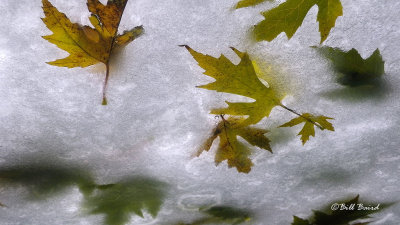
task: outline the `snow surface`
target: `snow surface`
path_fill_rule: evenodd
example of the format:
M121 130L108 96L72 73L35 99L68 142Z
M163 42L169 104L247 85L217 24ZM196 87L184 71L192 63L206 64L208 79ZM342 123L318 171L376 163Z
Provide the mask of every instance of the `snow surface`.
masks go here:
M50 33L40 19L43 15L40 0L2 0L0 4L1 21L0 28L0 166L11 165L42 159L61 161L67 163L77 163L91 170L99 184L113 183L128 175L146 175L170 184L168 195L157 218L152 219L147 213L144 219L133 215L130 224L156 224L198 218L199 214L192 212L196 207L206 204L227 204L255 211L254 224L282 225L291 223L293 214L304 218L311 215L312 211L336 199L360 194L361 198L377 202L400 201L400 140L399 136L400 114L400 21L398 0L342 0L345 15L340 17L324 45L348 50L354 47L366 58L378 47L385 61L384 87L368 90L345 88L336 83L327 61L323 59L310 47L319 43L318 25L316 21L317 7L311 9L300 28L289 42L283 33L271 42L254 43L250 37L250 28L263 18L259 12L269 9L283 1L265 2L257 7L232 10L238 0L130 0L123 15L120 31L143 24L146 33L125 48L112 64L108 92L109 106L101 106L101 88L104 77L104 67L100 65L82 69L57 68L44 63L68 55L40 37ZM269 118L258 125L271 130L267 135L272 141L273 154L255 148L252 157L255 164L250 174L240 174L234 169L228 169L226 163L214 167L213 151L196 158L192 155L218 121L209 111L235 96L194 88L213 80L202 75L203 71L181 44L187 44L196 50L217 57L222 53L234 61L239 61L228 47L233 46L248 53L253 57L273 64L275 69L281 73L291 95L284 100L287 105L299 111L326 115L334 118L335 132L319 131L304 147L296 135L300 128L274 128L294 117L288 111L276 108ZM103 215L85 215L80 208L83 198L78 188L69 188L61 194L43 201L31 201L26 198L27 190L24 186L13 187L2 185L0 189L0 201L9 207L0 209L0 224L8 225L21 224L39 225L46 224L102 224ZM53 4L75 22L88 23L85 0L51 0ZM397 225L400 220L400 203L374 215L376 224Z

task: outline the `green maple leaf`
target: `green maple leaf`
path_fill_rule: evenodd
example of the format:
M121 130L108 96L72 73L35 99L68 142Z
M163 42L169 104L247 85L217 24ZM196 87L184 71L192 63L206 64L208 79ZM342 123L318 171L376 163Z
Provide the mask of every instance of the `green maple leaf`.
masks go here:
M248 148L237 139L237 136L240 136L252 145L272 152L269 142L270 142L268 138L263 135L267 132L267 130L243 126L243 119L236 119L231 118L227 119L223 119L217 126L210 137L209 137L199 149L198 156L204 151L209 151L214 140L219 136L219 144L215 158L215 163L217 165L225 160L227 160L229 167L235 167L240 172L249 173L253 164L249 157L251 153L250 149Z
M84 206L88 209L90 214L105 214L105 224L110 225L123 225L130 221L130 214L133 213L139 216L143 217L143 213L142 210L146 210L154 217L156 217L165 197L164 188L165 190L165 184L148 178L140 177L135 177L115 184L103 185L103 188L99 188L93 196L87 197Z
M245 96L256 100L253 102L242 102L234 103L226 101L228 108L214 109L210 112L213 114L227 114L237 116L248 116L246 120L242 123L246 125L255 124L265 117L268 117L272 109L276 106L281 105L281 100L284 96L279 96L272 87L266 87L257 76L254 66L248 54L241 52L234 48L232 48L242 61L237 65L234 64L223 55L218 58L202 54L193 50L189 46L185 45L186 48L198 63L205 71L204 74L214 78L215 82L200 86L200 88Z
M254 31L255 37L257 41L263 41L261 40L271 41L284 31L289 39L293 36L302 23L309 10L315 5L317 5L319 9L317 17L317 21L319 22L319 30L321 38L320 43L324 42L328 36L331 30L335 25L336 19L344 14L340 0L287 0L287 1L268 11L262 13L265 19L256 25Z
M355 198L348 200L339 200L329 204L329 206L324 209L325 210L321 211L315 210L312 217L310 219L306 220L300 218L295 216L292 225L347 225L354 224L350 222L361 219L369 219L369 221L364 222L360 223L357 223L357 225L365 225L374 221L370 221L370 215L390 206L393 203L389 203L379 204L378 209L374 210L359 210L358 204L377 206L377 203L367 203L359 202L359 198L358 194ZM349 208L345 210L336 209L338 210L333 211L330 208L334 203L343 204ZM354 208L352 209L349 207L354 203ZM323 212L324 211L331 211L331 213L327 213Z
M318 126L321 130L328 129L326 130L334 131L334 128L331 123L326 120L330 119L334 119L329 117L321 116L315 116L311 114L307 113L305 113L300 116L295 118L288 122L280 126L281 127L292 127L297 125L301 123L304 123L302 130L297 134L301 136L300 140L301 138L303 145L308 141L310 136L315 136L315 131L314 126Z
M268 1L274 1L272 0L242 0L238 2L236 6L236 9L252 6L254 6L262 3Z
M324 56L331 61L333 69L338 73L339 73L338 82L344 85L355 86L373 83L376 79L381 77L384 73L384 62L380 53L379 49L376 49L371 56L370 55L367 59L363 59L355 48L347 52L337 48L325 47L321 47L317 48L319 53L320 53Z

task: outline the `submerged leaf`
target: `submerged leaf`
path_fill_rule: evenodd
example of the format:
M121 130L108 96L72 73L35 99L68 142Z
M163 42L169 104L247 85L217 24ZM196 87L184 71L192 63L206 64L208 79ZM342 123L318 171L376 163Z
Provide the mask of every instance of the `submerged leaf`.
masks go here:
M340 200L329 204L324 211L330 210L330 214L320 211L314 211L314 215L308 220L304 220L295 216L292 225L347 225L354 224L353 221L363 219L368 219L368 221L356 224L368 224L372 222L369 215L378 212L383 209L389 207L392 203L379 204L367 203L359 202L359 196L357 195L356 197L350 200ZM366 206L371 208L369 209L365 208Z
M267 1L274 1L272 0L242 0L238 2L236 6L236 9L252 6L254 6Z
M204 74L214 78L215 82L200 86L200 88L245 96L256 100L253 102L240 102L234 103L226 101L228 108L214 109L210 112L213 114L227 114L237 116L249 116L243 123L247 125L255 124L265 117L268 117L272 109L276 106L280 105L281 98L277 96L276 91L271 87L266 87L257 76L252 62L248 54L241 52L234 48L232 48L242 61L237 65L234 64L223 55L221 55L218 59L208 55L204 55L195 51L188 46L185 46L190 53L202 68L205 70Z
M193 225L216 224L230 224L234 225L243 223L251 220L251 215L252 213L246 210L236 208L229 206L215 206L205 210L201 211L209 216L207 217L202 218L190 223L183 223L181 222L177 224L179 225Z
M248 211L231 207L229 206L215 206L203 212L207 214L219 219L220 219L225 222L229 222L235 224L237 224L250 220L252 214Z
M301 138L303 145L308 141L310 136L315 136L315 131L314 126L318 126L321 130L328 129L326 130L334 131L334 128L331 123L326 120L330 119L334 119L329 117L321 116L315 116L311 114L307 113L305 113L300 116L280 126L281 127L292 127L297 125L301 123L304 123L302 130L297 134L301 136L300 140Z
M224 119L223 117L222 121L218 124L210 138L208 138L198 151L198 156L204 151L209 151L214 140L219 136L219 145L216 153L215 160L216 165L217 165L225 160L227 160L229 167L235 167L240 172L249 173L253 164L250 159L251 150L241 143L236 137L239 136L246 140L250 144L269 151L272 152L271 148L269 144L270 141L264 134L268 132L267 130L245 126L243 126L243 119L232 119L234 118Z
M136 28L121 35L117 35L118 28L122 14L124 10L127 0L120 0L108 1L107 5L103 5L99 0L88 0L87 4L89 11L93 14L89 17L91 24L95 27L83 26L77 23L73 23L68 19L66 15L60 12L47 0L42 0L45 17L41 18L47 27L54 34L43 36L43 38L71 54L68 57L48 63L51 65L70 68L77 67L86 67L100 62L105 64L107 68L103 91L103 103L106 104L105 91L109 74L109 63L112 52L115 45L120 46L124 46L142 33L143 29Z
M31 164L24 164L8 167L0 168L0 182L7 184L18 184L26 186L31 190L30 197L34 200L42 199L58 193L70 186L77 185L82 193L86 195L90 193L96 186L91 175L89 173L82 169L72 166L57 164L48 164L46 161L41 163Z
M321 39L321 43L325 41L329 34L331 29L335 26L336 19L343 14L342 6L340 0L287 0L287 1L268 11L262 13L265 19L256 25L254 31L255 37L257 41L263 41L261 40L271 41L279 35L280 33L285 32L288 38L290 39L301 25L305 17L311 8L315 5L317 5L319 9L317 19L319 23L319 28Z
M150 213L154 217L156 217L164 200L165 196L164 192L166 185L158 181L142 177L134 177L115 184L102 186L104 188L98 188L94 195L87 198L84 204L89 211L90 214L105 214L105 224L110 225L122 225L128 223L130 219L130 215L133 213L139 216L143 217L143 209Z
M378 48L375 50L372 55L365 59L362 58L355 48L347 52L337 48L325 47L317 48L318 52L331 61L333 68L339 75L338 82L344 85L355 86L368 84L372 84L376 79L381 77L384 73L384 62Z

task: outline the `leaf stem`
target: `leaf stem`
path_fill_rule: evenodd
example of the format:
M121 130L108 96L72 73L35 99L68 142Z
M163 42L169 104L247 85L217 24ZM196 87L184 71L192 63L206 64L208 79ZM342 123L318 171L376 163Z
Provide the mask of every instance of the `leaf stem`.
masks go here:
M314 121L309 118L306 117L292 109L289 108L281 103L279 103L279 107L280 106L285 109L295 114L300 117L304 118L306 120L318 127L319 129L324 130L324 128L320 125Z
M105 80L103 86L103 96L102 105L107 105L106 92L108 82L109 74L109 62L108 62L104 65L106 65L106 73Z

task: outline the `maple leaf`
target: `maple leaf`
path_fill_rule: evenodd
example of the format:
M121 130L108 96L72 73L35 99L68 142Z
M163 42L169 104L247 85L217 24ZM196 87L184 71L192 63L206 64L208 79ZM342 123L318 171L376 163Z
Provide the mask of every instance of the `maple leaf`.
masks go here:
M274 1L272 0L242 0L238 2L236 6L236 9L252 6L254 6L262 3L268 1Z
M142 210L146 210L154 217L156 217L165 197L164 188L165 190L165 184L149 178L143 177L135 177L127 179L115 184L104 185L100 188L98 188L94 195L86 198L84 205L89 211L90 214L105 214L105 224L110 225L122 225L129 222L131 212L143 218L143 214Z
M103 105L107 105L106 94L105 95L109 74L109 64L114 48L123 47L142 34L143 30L141 26L133 28L132 30L126 31L121 35L117 34L120 21L125 7L128 0L109 0L105 6L98 0L87 0L88 9L91 13L89 19L94 28L87 26L83 26L77 23L73 23L68 19L66 15L60 12L47 0L42 0L45 17L42 19L48 29L52 31L52 35L43 36L43 38L71 54L68 57L51 62L48 62L48 64L61 67L66 67L70 68L77 67L85 67L99 63L105 64L106 68L106 74L103 89Z
M330 214L326 213L322 211L314 210L314 214L311 218L307 220L294 216L294 220L292 225L346 225L355 224L350 222L357 220L364 219L369 219L369 221L357 223L357 225L364 225L368 224L372 222L369 215L377 212L392 205L392 203L377 204L371 203L365 203L359 202L359 194L355 198L348 200L340 200L330 203L328 207L325 207L324 211L330 210L331 212ZM370 206L379 207L376 209L370 209L372 210L365 209L361 210L359 209L360 205L359 204L366 206L366 205ZM347 207L346 211L339 208L333 211L332 211L331 207L337 204L340 204L336 206L342 207L342 204Z
M263 135L268 132L267 130L243 126L243 119L232 118L226 119L221 115L222 120L214 130L212 134L203 144L199 149L197 156L198 156L204 151L209 151L215 139L219 136L219 145L216 153L215 160L216 165L218 165L226 159L229 167L236 167L238 172L249 173L253 164L249 158L251 151L245 145L238 141L237 136L240 136L252 145L272 152L271 148L269 144L270 140Z
M263 117L268 117L272 109L276 106L281 105L281 100L277 95L275 90L271 87L266 87L257 76L252 62L248 54L239 51L232 47L232 49L241 59L240 63L237 66L230 61L223 55L218 58L196 52L187 45L183 45L190 53L198 63L205 71L204 74L213 78L217 81L198 87L201 88L245 96L254 99L254 102L242 102L234 103L226 101L228 108L214 109L210 112L213 114L226 114L238 116L249 116L243 123L247 125L258 123Z
M334 132L334 128L331 123L326 120L330 119L334 119L333 118L322 116L315 116L311 114L307 113L305 113L280 126L281 127L292 127L297 125L301 123L304 123L302 130L297 134L301 136L300 140L301 138L303 145L308 141L310 136L315 136L315 131L314 126L316 126L322 130L326 129Z
M340 0L287 0L287 1L268 11L262 13L265 19L256 25L254 31L255 37L257 41L263 41L261 40L271 41L278 36L281 32L285 32L289 39L293 36L302 23L309 10L315 5L317 5L319 10L317 16L317 20L319 23L319 30L321 38L320 43L323 43L329 35L330 31L335 25L336 19L344 14Z
M326 47L321 47L316 49L324 56L331 61L334 70L339 73L338 82L344 85L355 86L373 83L376 79L381 77L384 73L384 62L380 53L379 49L376 49L371 56L366 59L362 58L356 49L352 49L346 52L338 48Z

